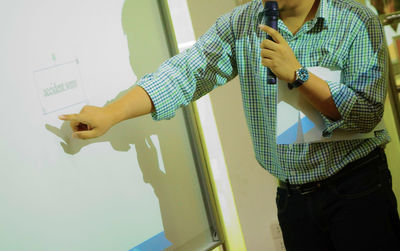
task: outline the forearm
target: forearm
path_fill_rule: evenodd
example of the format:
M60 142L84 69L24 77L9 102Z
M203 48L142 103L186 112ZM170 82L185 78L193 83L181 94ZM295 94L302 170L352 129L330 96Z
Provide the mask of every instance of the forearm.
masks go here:
M104 107L112 116L112 124L116 124L122 121L133 118L137 117L154 112L154 105L151 99L147 93L141 86L136 86L123 96L117 100Z
M313 107L333 121L341 120L341 116L332 97L328 84L323 80L311 73L310 74L309 80L305 84L301 85L298 89L301 94L307 101L313 105Z

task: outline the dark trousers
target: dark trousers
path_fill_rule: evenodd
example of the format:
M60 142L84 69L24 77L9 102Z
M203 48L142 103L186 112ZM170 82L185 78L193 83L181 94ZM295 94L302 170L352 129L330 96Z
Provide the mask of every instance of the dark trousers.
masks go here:
M278 211L278 216L284 239L285 246L287 251L309 251L340 250L365 251L369 250L400 251L400 223L396 199L392 190L392 179L387 164L386 157L382 149L378 148L365 157L349 164L336 174L324 181L299 186L282 183L277 192L276 200Z

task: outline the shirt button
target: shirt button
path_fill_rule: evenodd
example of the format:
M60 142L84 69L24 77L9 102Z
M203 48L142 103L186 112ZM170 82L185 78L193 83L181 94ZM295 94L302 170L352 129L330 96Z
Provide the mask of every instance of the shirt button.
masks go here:
M291 144L289 144L289 150L292 150L293 149L293 145Z
M297 175L296 174L296 172L294 171L290 171L290 174L293 176Z

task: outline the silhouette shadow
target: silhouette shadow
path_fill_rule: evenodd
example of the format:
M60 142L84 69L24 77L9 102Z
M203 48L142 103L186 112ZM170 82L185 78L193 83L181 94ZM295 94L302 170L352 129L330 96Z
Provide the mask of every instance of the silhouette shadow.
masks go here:
M150 116L144 116L119 123L102 136L98 138L87 140L72 139L72 131L68 122L64 122L60 128L48 124L44 127L62 140L60 144L65 153L72 155L78 154L83 148L93 144L109 142L115 151L127 152L134 146L136 150L138 162L145 182L152 186L159 201L162 220L166 237L173 245L165 250L194 250L184 248L190 240L209 230L209 225L204 210L204 205L199 192L198 181L193 160L193 155L188 137L182 112L177 112L176 118L168 121L154 122ZM153 32L161 32L162 23L159 13L154 13L154 10L159 8L157 1L141 0L125 0L122 12L122 26L127 38L131 68L139 79L144 76L146 72L154 72L158 66L170 56L166 39L162 40L156 39ZM161 152L159 153L151 137L153 135L157 135ZM211 241L211 236L196 241L202 244ZM123 96L129 89L118 94L111 102ZM160 166L160 162L164 164L165 173ZM161 161L158 156L162 156ZM151 19L152 21L144 22Z

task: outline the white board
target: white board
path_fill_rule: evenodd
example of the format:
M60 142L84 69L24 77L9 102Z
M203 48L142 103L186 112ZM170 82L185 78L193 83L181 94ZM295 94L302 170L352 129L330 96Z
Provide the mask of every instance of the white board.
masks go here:
M84 0L42 0L38 1L17 0L4 3L0 9L0 109L2 118L0 128L0 250L148 250L151 245L163 245L171 250L183 250L193 239L202 244L209 240L209 228L182 112L178 112L176 118L170 121L155 122L148 116L124 122L114 127L103 137L87 141L72 139L69 125L58 120L57 115L78 112L85 104L102 106L114 98L122 91L132 86L146 71L153 70L169 56L162 29L156 1L142 0Z

